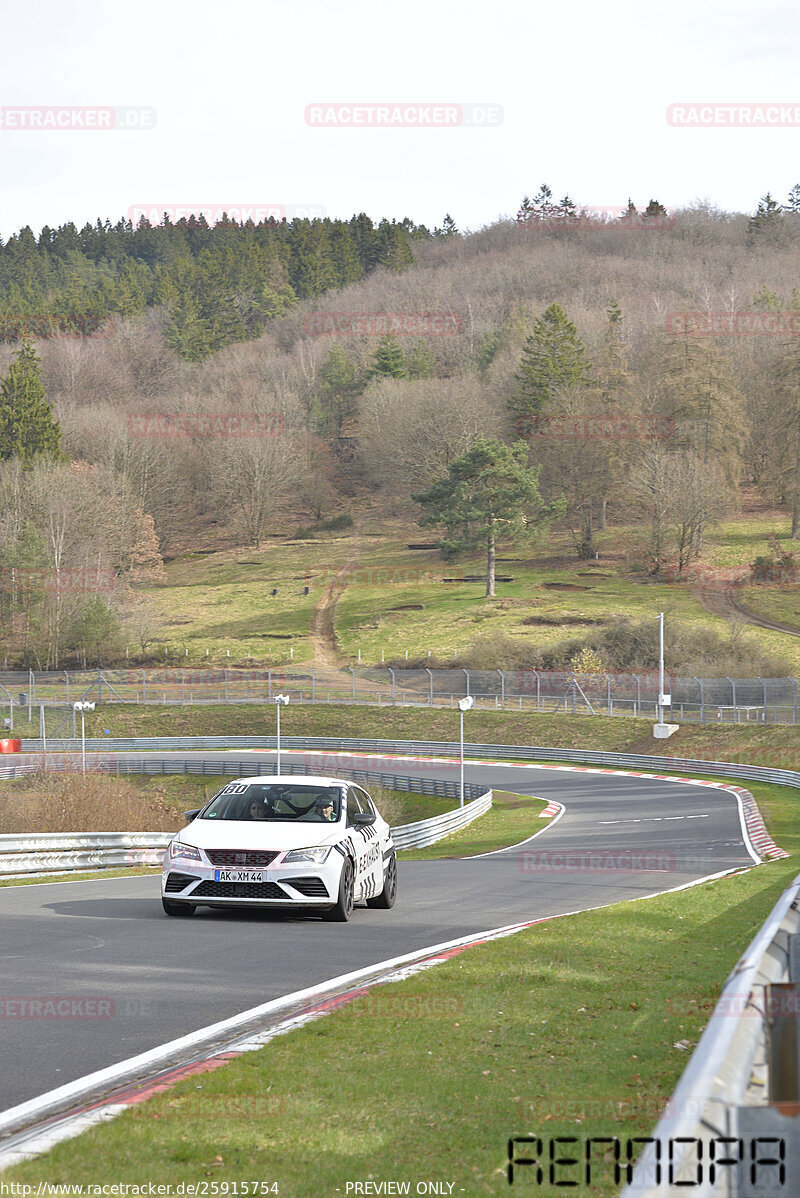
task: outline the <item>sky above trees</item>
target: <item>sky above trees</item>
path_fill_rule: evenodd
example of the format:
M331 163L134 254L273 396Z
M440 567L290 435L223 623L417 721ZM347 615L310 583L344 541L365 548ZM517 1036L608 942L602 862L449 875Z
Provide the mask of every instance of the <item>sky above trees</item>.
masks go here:
M265 206L347 219L362 210L434 225L450 210L462 229L479 227L515 210L521 196L542 178L560 178L578 203L591 207L624 204L629 193L640 207L654 194L671 210L705 196L725 210L750 211L766 189L783 197L797 180L792 154L796 128L682 128L668 122L667 108L685 102L799 101L795 67L800 17L794 5L771 0L757 7L739 0L649 6L625 0L608 7L584 0L563 7L509 0L497 21L475 0L453 9L409 0L401 10L349 0L334 6L312 0L299 13L289 5L231 0L223 13L208 0L200 0L190 9L144 0L132 11L95 0L45 0L34 7L5 6L1 59L4 106L122 106L154 115L154 127L132 131L99 128L54 132L21 130L6 110L0 131L5 165L0 237L22 228L125 217L138 207ZM309 105L339 102L486 106L502 110L502 119L477 127L458 123L435 128L320 127L307 123Z

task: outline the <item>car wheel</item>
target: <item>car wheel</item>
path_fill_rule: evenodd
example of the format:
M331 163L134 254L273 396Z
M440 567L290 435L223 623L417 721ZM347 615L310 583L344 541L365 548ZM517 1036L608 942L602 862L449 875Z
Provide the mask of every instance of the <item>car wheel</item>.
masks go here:
M327 921L340 922L348 922L353 911L354 899L354 876L352 860L345 858L340 879L338 899L335 906L323 911L323 919Z
M371 908L384 909L391 909L395 903L397 891L397 868L396 857L393 852L384 880L384 887L381 893L367 900L367 906Z
M176 917L182 917L193 916L196 910L195 906L184 903L176 903L162 897L162 903L163 909L166 915Z

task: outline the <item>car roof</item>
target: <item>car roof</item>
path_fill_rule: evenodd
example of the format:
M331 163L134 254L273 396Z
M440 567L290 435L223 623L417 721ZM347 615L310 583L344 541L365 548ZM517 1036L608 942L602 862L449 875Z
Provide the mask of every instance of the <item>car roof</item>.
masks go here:
M347 779L337 779L325 776L305 775L284 775L280 774L237 778L231 777L229 781L237 781L245 783L296 785L305 784L335 788L345 787L352 784Z

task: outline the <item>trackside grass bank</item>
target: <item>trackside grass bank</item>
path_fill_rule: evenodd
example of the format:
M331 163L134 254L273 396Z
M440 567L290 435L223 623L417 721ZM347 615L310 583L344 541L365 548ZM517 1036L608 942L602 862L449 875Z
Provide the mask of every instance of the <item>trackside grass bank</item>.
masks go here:
M798 805L794 790L757 784L752 786L773 836L792 857L682 891L543 922L517 935L469 950L422 974L372 991L352 1004L218 1070L186 1081L38 1159L5 1172L4 1183L209 1182L209 1193L232 1194L233 1184L255 1179L278 1183L280 1194L300 1198L346 1194L347 1183L396 1181L453 1183L453 1194L508 1194L506 1145L509 1137L535 1133L545 1142L544 1184L532 1186L529 1173L517 1174L518 1189L548 1197L565 1192L563 1186L548 1184L550 1141L573 1136L577 1142L555 1147L558 1157L582 1156L588 1137L618 1137L625 1160L627 1140L649 1133L665 1106L714 1006L724 980L797 869ZM582 1166L559 1166L556 1178L578 1181L573 1193L608 1196L620 1191L610 1145L605 1157L595 1149L590 1183Z
M528 713L474 709L465 718L465 738L472 743L518 744L642 753L734 761L776 767L800 769L800 726L733 726L685 724L667 741L656 741L652 734L653 721L623 717ZM86 716L86 736L103 738L106 728L113 737L232 735L275 735L275 705L225 704L196 707L112 703ZM430 708L358 706L296 703L283 710L282 734L288 736L321 736L458 741L458 710ZM15 734L24 737L39 737L38 714L31 726L15 717Z

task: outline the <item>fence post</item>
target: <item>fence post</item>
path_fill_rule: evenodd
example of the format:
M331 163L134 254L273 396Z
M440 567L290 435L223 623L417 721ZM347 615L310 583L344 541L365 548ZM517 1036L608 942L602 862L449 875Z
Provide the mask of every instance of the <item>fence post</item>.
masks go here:
M433 706L433 674L431 669L426 667L425 669L429 676L429 705Z
M100 669L98 666L98 703L102 703L102 674Z
M356 703L356 675L355 670L352 666L349 667L352 677L352 694L353 702Z
M540 711L540 676L538 671L533 671L536 675L537 699L537 712ZM521 709L521 702L520 707Z
M143 668L142 673L142 681L143 689L142 693L143 697L143 702L146 702L146 672Z
M791 677L790 681L792 682L794 694L793 701L793 724L797 724L797 680Z
M470 675L468 669L462 669L466 677L466 690L465 697L470 697Z
M76 712L73 706L72 711L72 738L73 740L77 739L76 722Z
M267 668L268 684L268 699L270 702L272 697L271 692L271 685L272 687L271 678L271 669Z
M766 725L767 721L767 689L766 682L763 678L759 677L758 680L762 683L764 702L764 716L763 721Z
M65 677L66 689L66 700L69 705L70 700L69 689L69 676L68 671L65 670L64 673Z
M505 708L505 682L504 673L501 669L499 671L501 682L501 699L502 707Z
M641 713L641 677L635 674L632 676L636 679L637 687L636 712L636 716L639 717Z
M227 667L224 671L224 678L225 698L225 702L228 703L228 672Z
M701 723L705 723L705 711L704 688L702 680L695 676L695 682L697 680L700 691L700 719Z
M736 689L734 680L728 676L726 676L726 680L730 683L732 695L733 717L734 723L740 723L737 712Z
M389 672L391 676L392 684L392 703L395 704L395 687L396 683L395 676L395 672L393 668L389 668Z
M181 669L181 703L184 704L185 702L185 673L184 669Z
M315 701L316 694L316 690L315 671L313 667L311 668L312 690L312 701Z

